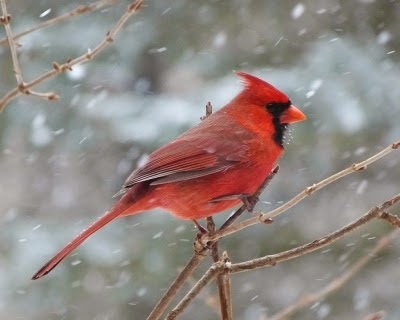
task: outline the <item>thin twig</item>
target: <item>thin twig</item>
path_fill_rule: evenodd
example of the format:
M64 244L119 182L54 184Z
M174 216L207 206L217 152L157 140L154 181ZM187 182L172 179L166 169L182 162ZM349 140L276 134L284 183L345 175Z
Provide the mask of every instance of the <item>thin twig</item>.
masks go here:
M211 102L207 102L206 107L206 114L204 116L200 117L200 120L205 120L207 117L211 115L213 111L212 107Z
M381 208L375 208L359 219L351 224L335 232L328 236L303 246L289 250L279 254L267 256L262 258L256 259L246 262L235 264L229 268L230 272L242 272L246 270L264 267L276 264L316 250L331 243L351 231L371 220L381 214L387 208L400 199L400 195L398 200L397 198L388 206L385 205ZM311 187L306 188L306 192L311 193L316 191L326 185L335 181L341 177L350 173L356 170L362 170L368 165L388 154L394 149L398 148L400 144L400 141L391 145L379 153L358 164L355 164L348 169L342 171L330 177ZM221 231L218 231L213 235L209 235L207 241L207 235L205 236L206 240L204 243L204 235L201 242L212 246L215 241L221 237L215 237ZM182 306L183 300L178 304ZM345 174L343 173L350 170L351 171ZM294 199L299 198L298 194ZM244 210L245 205L240 209ZM296 203L304 198L306 197L301 198ZM205 247L199 244L199 247ZM230 229L229 226L225 228ZM220 230L224 232L225 229Z
M214 263L207 271L199 280L196 284L185 296L178 304L168 315L166 318L167 320L171 320L175 319L178 315L182 313L183 311L200 292L204 288L208 285L217 274L223 272L227 266L231 262L221 260Z
M24 84L24 88L27 90L57 75L65 72L69 70L72 70L72 66L87 62L94 58L96 56L110 44L114 39L116 35L131 16L135 14L140 8L144 0L136 0L130 4L127 9L117 22L113 28L107 33L105 38L92 50L87 50L89 51L76 58L67 60L68 61L60 65L56 62L53 63L53 69L44 74L29 82ZM3 111L10 101L21 94L20 90L18 88L14 88L7 93L0 101L0 112ZM54 93L52 97L54 100Z
M384 236L379 240L371 251L366 255L357 260L348 270L332 281L326 286L320 290L314 293L306 295L302 297L297 301L288 307L282 310L274 315L267 319L272 320L282 320L287 319L291 316L296 312L324 298L328 295L336 291L342 287L353 277L369 262L375 257L377 253L387 247L396 236L400 233L400 229L397 228L388 234Z
M167 319L175 319L190 303L201 291L205 287L208 285L212 278L221 273L234 273L257 269L275 265L277 264L312 252L336 241L359 227L376 218L379 218L383 212L398 202L400 202L400 195L399 193L379 206L372 209L358 219L344 227L324 237L299 247L276 254L250 260L245 262L233 264L221 260L213 264L198 282L169 314Z
M218 231L211 235L203 235L202 240L203 242L214 241L260 222L266 222L270 219L279 215L286 211L308 196L334 182L339 179L344 177L352 173L366 169L368 165L384 157L400 146L400 140L391 144L380 152L365 160L359 163L357 163L313 185L308 187L283 205L267 213L261 213L259 216L253 217L236 224Z
M23 79L22 73L18 58L17 51L17 45L15 42L12 32L10 24L11 19L11 15L8 14L6 5L5 0L0 0L2 9L3 15L0 20L0 22L4 25L11 54L14 72L17 83L16 91L17 90L19 94L31 95L46 99L51 100L57 99L58 97L55 93L51 92L43 93L30 90L27 88ZM2 109L0 103L0 112Z
M159 319L166 309L171 301L175 296L178 291L184 283L193 272L198 265L202 262L206 255L202 255L197 253L195 253L181 272L157 304L149 315L147 320L154 320Z
M279 171L279 165L277 165L272 171L270 174L264 181L260 186L253 196L254 198L258 198L271 181ZM224 224L220 227L219 231L225 229L229 226L233 224L233 222L237 220L243 212L247 210L246 206L243 206L238 210L226 220Z
M231 285L231 279L229 271L223 274L223 279L224 283L223 287L225 288L225 295L227 299L226 304L226 318L223 318L223 320L232 320L233 318L232 302ZM222 260L226 263L230 263L230 260L226 251L224 251L222 255Z
M201 298L205 305L209 307L217 316L220 314L220 308L219 301L218 297L214 294L212 294L211 290L206 290L208 291L203 291ZM188 278L187 283L187 284L190 288L192 287L197 283L198 279L194 279L196 278L192 275ZM179 272L183 269L181 268L180 268Z
M177 292L183 285L190 276L191 274L204 258L206 256L210 253L210 248L214 246L215 241L211 241L205 244L203 244L200 238L196 238L194 245L194 250L195 252L191 259L183 270L178 276L167 291L161 298L155 307L150 314L147 319L150 320L155 320L159 319L166 309ZM221 226L219 230L229 226L232 223L240 216L240 214L246 210L246 206L242 205L229 219ZM275 175L278 171L279 167L277 166L270 175L265 181L258 189L255 194L258 196ZM232 216L236 218L232 219Z
M276 265L278 263L292 259L315 251L330 244L375 218L380 218L385 211L396 203L400 201L400 194L398 194L379 206L373 208L358 219L344 227L328 235L304 245L282 252L277 254L269 255L259 258L240 263L232 264L229 271L233 273Z
M390 199L394 201L389 205L384 205L381 209L377 207L353 223L323 238L303 246L274 255L252 260L250 262L245 262L232 265L228 268L230 272L240 272L251 269L274 265L277 263L311 252L329 244L351 231L378 216L399 199ZM235 219L228 219L227 223L222 226L221 229L212 235L204 236L195 243L197 250L201 251L205 254L209 253L207 245L212 246L214 242L224 235L223 233L225 229L229 229L229 226ZM397 149L400 145L400 141L394 143L379 153L364 161L351 167L352 172L355 170L359 170L390 153L393 149ZM197 294L198 286L195 286L180 302L174 309L174 314L176 314L176 310L183 308L191 302L186 299L193 299ZM344 176L342 171L323 181L318 184L305 189L309 192L313 192L334 181L340 178L340 174ZM163 307L161 314L158 311L157 316L150 319L158 319L173 297L169 297L167 303L162 303ZM244 205L238 210L243 212L247 207ZM164 294L160 302L167 298ZM297 199L299 195L291 200L293 204L293 199ZM202 286L198 292L209 282ZM213 268L217 267L215 262ZM301 200L300 198L296 203ZM332 180L328 183L327 181Z
M225 283L224 275L218 274L216 277L216 281L219 299L220 307L220 311L221 319L225 320L229 319L229 305L230 298L227 294L226 281ZM211 249L211 255L214 262L218 262L220 259L218 249L218 240L213 245ZM212 217L207 217L207 228L210 233L213 233L215 230L215 225L214 221Z
M172 300L175 296L178 291L183 285L197 267L202 261L210 252L209 246L204 246L199 240L199 238L197 238L194 243L194 254L185 267L171 285L169 289L165 293L151 312L146 320L155 320L159 319ZM207 244L212 247L216 242L211 242ZM241 210L244 206L244 205L238 209Z
M400 218L395 215L385 212L383 212L379 218L387 221L395 227L400 228Z
M94 2L90 4L84 5L79 5L78 7L71 11L54 18L48 20L38 24L31 28L16 34L14 34L13 39L16 40L26 35L45 28L67 21L71 18L98 10L104 7L115 4L118 0L99 0L101 1ZM0 40L0 45L7 43L8 39L4 38Z
M0 0L2 11L2 16L0 20L0 21L4 26L6 33L7 39L9 46L11 54L14 71L18 86L22 90L24 85L18 58L16 49L16 45L13 36L10 24L11 19L11 15L8 14L7 7L5 1L6 0Z

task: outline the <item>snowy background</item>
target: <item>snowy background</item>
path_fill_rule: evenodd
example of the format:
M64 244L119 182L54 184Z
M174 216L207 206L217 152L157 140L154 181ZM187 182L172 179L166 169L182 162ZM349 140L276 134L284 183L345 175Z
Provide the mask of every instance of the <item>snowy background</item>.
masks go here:
M149 0L121 31L110 47L94 60L41 86L41 90L55 91L62 97L57 102L48 102L32 97L21 97L13 101L0 116L0 319L144 319L191 255L195 230L190 222L179 221L164 213L152 212L115 221L92 237L49 275L37 281L30 281L32 274L63 245L113 204L112 196L142 157L198 122L208 100L216 109L224 105L240 90L240 84L232 69L254 73L285 91L309 119L292 127L281 170L263 196L257 209L268 210L289 199L306 186L375 153L400 137L400 69L400 1L251 1L188 1L161 1ZM233 263L288 249L324 235L346 224L399 191L400 171L400 154L394 153L360 173L350 176L307 199L267 226L255 226L223 240L219 247L227 249ZM299 298L324 286L370 249L390 228L384 222L373 222L325 250L266 269L234 275L232 280L235 319L263 319ZM399 238L338 292L296 315L295 319L359 319L372 312L386 309L389 319L400 319L399 262ZM19 56L27 81L50 69L53 61L63 62L94 47L124 11L128 2L121 1L114 6L20 38ZM14 0L8 2L14 33L73 9L84 1ZM0 95L16 86L8 47L3 45L0 49ZM207 306L204 295L196 299L182 319L216 319L217 315ZM218 223L226 219L227 213L217 216ZM199 277L209 261L194 276ZM214 294L212 286L206 292Z

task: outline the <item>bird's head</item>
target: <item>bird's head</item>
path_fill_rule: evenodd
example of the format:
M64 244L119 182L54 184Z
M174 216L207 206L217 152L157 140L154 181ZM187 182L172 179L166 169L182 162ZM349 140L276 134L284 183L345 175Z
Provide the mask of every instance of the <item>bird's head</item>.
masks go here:
M304 113L294 106L288 96L270 84L252 75L242 72L235 72L241 79L245 87L239 97L254 106L261 109L271 121L273 125L274 135L274 140L282 147L284 134L289 124L302 121L306 119Z

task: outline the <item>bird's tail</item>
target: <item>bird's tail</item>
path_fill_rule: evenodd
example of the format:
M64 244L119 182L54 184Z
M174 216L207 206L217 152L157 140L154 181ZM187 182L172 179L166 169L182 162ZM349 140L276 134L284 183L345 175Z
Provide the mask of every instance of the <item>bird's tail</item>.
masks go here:
M80 233L71 241L63 248L51 259L39 270L33 275L32 280L38 279L49 273L53 269L65 258L77 247L83 242L91 235L98 230L122 214L126 210L130 209L134 201L132 201L132 192L127 192L112 208L111 210L107 212L92 224Z

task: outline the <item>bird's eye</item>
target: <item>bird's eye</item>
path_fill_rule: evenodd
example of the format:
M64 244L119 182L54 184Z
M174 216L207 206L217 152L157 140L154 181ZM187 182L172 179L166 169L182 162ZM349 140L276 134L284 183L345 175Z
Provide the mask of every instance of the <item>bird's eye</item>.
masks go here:
M267 111L273 115L275 117L279 117L286 109L290 107L291 104L290 99L287 103L273 102L267 104L266 107Z
M276 112L277 108L277 104L275 103L268 103L266 107L268 111L270 111L272 113Z

